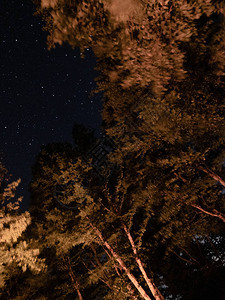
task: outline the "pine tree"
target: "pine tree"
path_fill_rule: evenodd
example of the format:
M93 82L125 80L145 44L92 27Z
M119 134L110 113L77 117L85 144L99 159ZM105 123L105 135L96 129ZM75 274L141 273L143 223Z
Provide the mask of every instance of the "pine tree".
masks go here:
M21 268L24 273L28 268L34 272L38 273L42 271L45 267L44 260L38 258L39 253L39 249L35 249L31 247L32 241L26 241L21 238L23 233L26 229L30 222L30 216L28 212L20 214L18 212L19 207L22 197L15 199L15 192L20 182L20 179L9 184L5 185L5 181L6 171L1 165L0 170L1 168L1 193L0 197L1 201L0 220L0 233L1 237L0 244L0 288L3 289L6 282L10 276L10 268L13 264Z
M120 282L116 269L112 267L114 261L126 279L122 285L124 291L128 291L126 280L134 276L141 287L150 286L147 275L159 284L161 275L163 285L169 282L174 293L182 294L182 278L191 286L188 276L195 268L190 266L195 258L191 253L196 236L206 239L209 234L223 237L225 212L223 186L225 176L223 162L224 156L224 4L220 1L178 1L174 3L170 1L126 1L126 12L121 1L82 1L70 2L62 1L39 1L37 12L44 17L49 35L49 45L66 42L75 47L80 47L82 53L90 46L98 59L98 65L101 75L98 79L98 89L104 91L103 124L107 134L115 141L116 149L110 155L107 173L109 177L105 189L98 187L99 181L87 187L84 183L85 172L89 179L93 174L83 161L61 169L54 178L66 190L61 195L61 209L75 205L74 212L78 218L76 224L80 239L74 235L67 235L68 241L64 246L63 241L66 235L65 220L69 215L68 210L64 215L64 220L60 219L60 209L52 210L48 218L64 230L61 235L53 232L47 237L52 244L56 240L59 246L58 251L68 251L71 247L84 245L88 254L90 245L104 245L109 254L106 265L116 283ZM102 277L102 266L95 267L92 273L85 276L85 282L90 278L95 278L97 283ZM183 264L185 271L180 273L180 280L176 276L177 265ZM197 294L197 287L191 295L187 289L184 296L194 298ZM196 278L202 276L201 268L198 264ZM129 277L123 262L131 267ZM150 266L152 273L145 275L146 266ZM122 263L113 252L122 254ZM181 262L175 265L171 261L176 257ZM172 283L174 279L180 288L176 289ZM135 284L140 296L143 291ZM219 270L211 259L210 264Z
M130 233L125 224L128 216L124 215L124 222L116 226L118 217L113 210L105 215L105 208L102 202L106 194L99 186L94 187L93 178L87 186L87 178L93 177L93 171L91 165L84 160L79 159L71 161L67 158L55 153L52 157L46 156L43 151L39 158L40 165L39 166L38 176L32 184L31 188L37 191L37 196L42 198L41 219L36 217L40 214L40 203L37 207L35 200L33 203L32 215L35 221L35 231L38 232L38 239L40 239L41 249L51 248L56 250L56 258L59 262L64 260L68 263L72 260L76 270L69 267L70 280L73 279L71 285L76 287L81 286L75 292L86 295L89 288L100 289L106 298L116 294L122 299L130 296L135 298L138 293L134 291L135 287L143 298L151 299L138 281L146 281L146 286L149 285L154 293L160 293L147 275L142 262L137 256L137 249ZM38 191L40 179L42 182L42 197ZM52 185L61 187L61 190L56 193L53 187L49 189ZM120 254L120 249L124 249L124 240L127 244L125 253ZM131 273L133 269L141 274L137 277ZM108 199L114 197L111 192L107 195ZM122 238L120 232L122 228L124 235ZM157 300L163 297L155 295ZM47 187L48 193L44 192ZM46 161L42 161L45 156ZM98 181L94 180L96 185ZM85 271L81 266L85 267Z

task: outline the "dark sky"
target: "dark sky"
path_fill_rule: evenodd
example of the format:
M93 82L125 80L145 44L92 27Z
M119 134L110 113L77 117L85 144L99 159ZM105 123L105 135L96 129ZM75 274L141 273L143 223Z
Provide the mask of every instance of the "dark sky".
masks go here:
M72 50L69 45L59 46L49 52L46 47L46 32L42 31L42 23L41 19L33 16L35 8L31 0L0 0L0 7L0 63L1 67L0 80L0 154L6 167L12 175L14 179L20 177L22 181L20 190L25 198L24 203L28 203L27 185L31 178L31 167L40 149L41 145L53 142L59 142L63 141L72 142L72 128L74 121L99 130L101 119L100 115L101 103L100 95L90 98L90 92L95 86L94 79L97 74L94 68L96 63L93 55L90 50L86 50L86 58L81 60L78 49Z

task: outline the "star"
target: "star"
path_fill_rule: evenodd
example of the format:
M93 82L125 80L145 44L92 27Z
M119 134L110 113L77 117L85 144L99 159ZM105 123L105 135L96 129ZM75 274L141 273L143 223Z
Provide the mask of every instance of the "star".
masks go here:
M43 23L40 18L34 15L34 7L32 2L25 1L22 8L21 1L5 1L5 13L3 17L1 29L3 33L0 63L2 72L0 77L2 89L0 91L3 97L0 109L2 128L0 132L1 147L0 152L4 155L6 166L14 176L22 178L21 186L26 194L28 184L31 179L30 169L41 146L49 143L65 141L72 143L72 137L71 133L74 122L82 122L98 129L101 123L101 117L90 102L86 102L81 98L84 93L88 93L96 75L94 70L95 62L93 58L81 60L78 48L74 50L66 45L58 47L49 51L46 46L46 33L42 31ZM100 97L94 102L98 105L101 100ZM28 192L24 198L28 204ZM93 109L96 114L89 115Z

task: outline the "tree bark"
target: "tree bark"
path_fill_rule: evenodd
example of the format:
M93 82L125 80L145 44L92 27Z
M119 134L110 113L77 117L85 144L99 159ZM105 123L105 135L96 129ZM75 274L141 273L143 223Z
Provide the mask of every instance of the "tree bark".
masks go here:
M126 234L129 240L132 247L133 252L135 256L135 259L144 278L152 294L156 300L164 300L164 298L152 280L152 279L149 278L144 268L143 264L141 260L138 256L137 250L133 239L130 233L125 224L123 224L123 227Z
M136 288L144 300L152 300L142 287L138 282L135 277L126 266L124 262L121 258L108 243L103 237L101 233L90 221L88 217L87 216L88 222L89 220L91 226L94 230L101 241L104 245L110 252L125 272L128 277L133 284Z

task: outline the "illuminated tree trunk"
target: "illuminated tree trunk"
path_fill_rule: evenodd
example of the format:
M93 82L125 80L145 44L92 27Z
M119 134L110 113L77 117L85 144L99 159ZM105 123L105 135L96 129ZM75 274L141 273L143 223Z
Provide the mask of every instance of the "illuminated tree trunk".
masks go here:
M138 256L137 250L133 239L130 233L125 224L123 224L123 227L126 234L129 240L132 247L133 252L135 256L135 259L144 278L152 294L155 298L157 300L164 300L164 298L152 280L152 279L149 278L144 268L141 260Z
M121 258L108 243L103 237L101 233L90 221L88 217L86 217L90 223L91 226L94 230L97 235L104 245L110 252L125 272L128 277L133 284L136 288L142 297L144 299L148 300L152 300L142 287L138 282L135 277L126 266L124 262Z
M135 295L135 291L133 289L130 285L131 284L127 284L126 286L128 291L129 291L132 298L133 299L137 300L137 297ZM119 272L118 268L115 263L116 262L113 262L115 270L118 276L121 277L121 273ZM110 259L112 260L112 258L111 254L107 251L107 248L106 250L104 246L103 248L105 252L109 258Z

